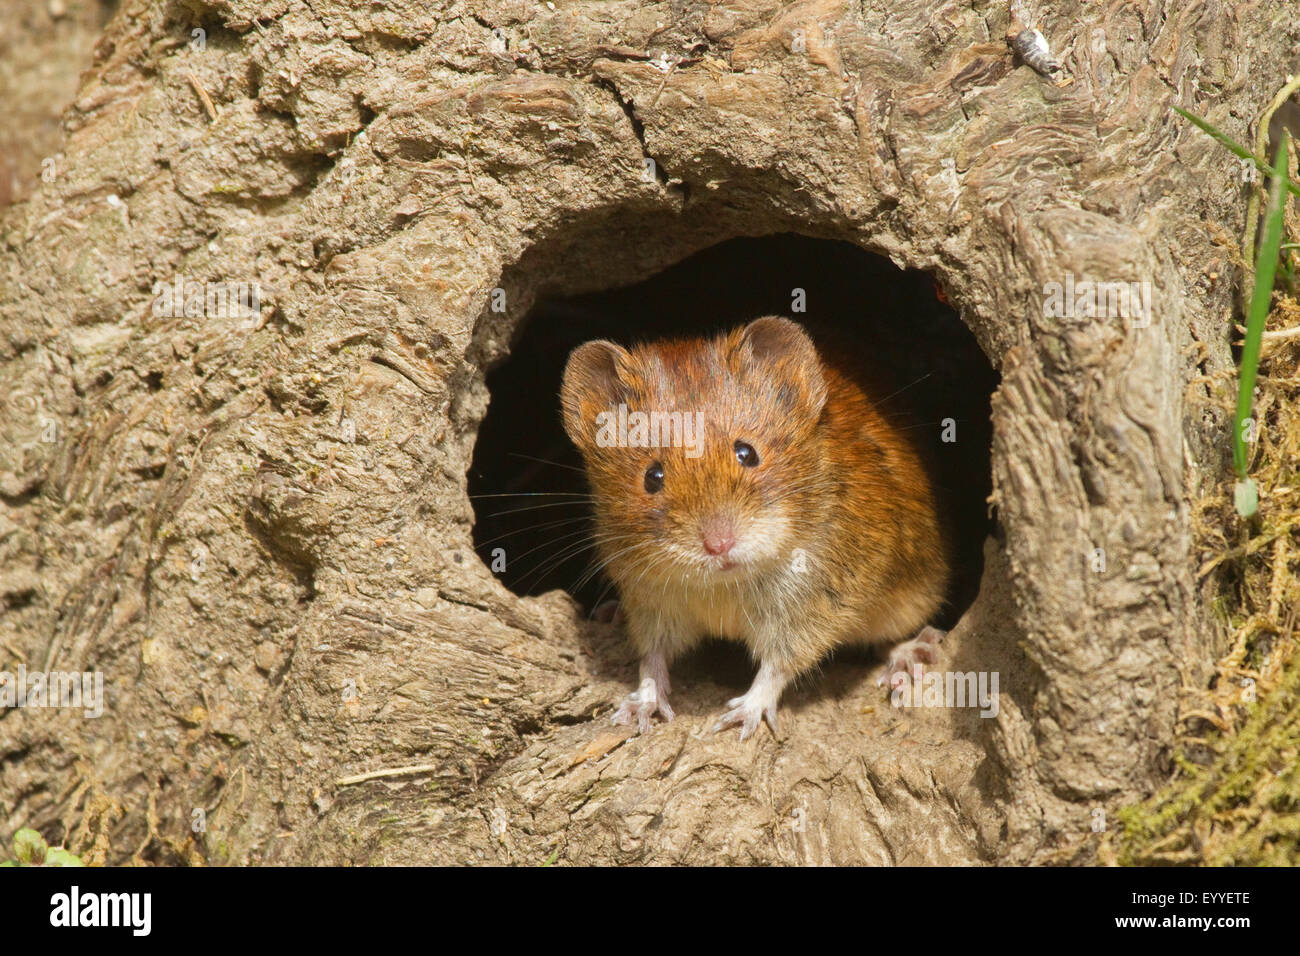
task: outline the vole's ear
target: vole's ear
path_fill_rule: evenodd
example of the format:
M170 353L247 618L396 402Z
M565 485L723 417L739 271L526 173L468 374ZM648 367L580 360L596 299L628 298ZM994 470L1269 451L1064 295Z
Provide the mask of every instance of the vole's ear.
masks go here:
M619 371L629 369L632 359L626 349L608 340L595 340L583 344L570 353L563 375L561 390L561 404L565 431L578 447L584 449L594 444L596 427L595 416L601 412L613 410L627 396L627 386Z
M790 320L778 317L764 317L751 322L741 330L739 345L748 360L757 368L772 376L774 381L794 386L799 404L818 416L828 396L821 361L811 339L802 326Z

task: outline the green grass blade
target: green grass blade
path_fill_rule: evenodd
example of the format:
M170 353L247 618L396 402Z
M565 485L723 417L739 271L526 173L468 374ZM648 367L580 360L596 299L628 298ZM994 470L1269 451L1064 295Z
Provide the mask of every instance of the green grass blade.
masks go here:
M1178 106L1173 106L1174 111L1194 124L1239 157L1252 163L1260 172L1272 174L1273 170L1258 158L1247 148L1234 140L1207 121ZM1300 196L1300 187L1288 181L1285 188L1295 195Z
M1284 131L1276 153L1265 213L1263 235L1256 260L1255 283L1249 306L1245 338L1241 354L1239 390L1234 431L1234 465L1239 479L1246 479L1249 464L1248 453L1243 433L1244 423L1250 417L1263 331L1270 307L1271 297L1280 251L1286 191L1289 183L1288 170L1289 134Z

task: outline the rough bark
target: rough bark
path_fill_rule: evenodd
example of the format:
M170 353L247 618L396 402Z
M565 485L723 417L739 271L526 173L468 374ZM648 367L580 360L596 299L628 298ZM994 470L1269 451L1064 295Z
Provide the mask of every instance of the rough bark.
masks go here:
M100 843L106 859L302 862L941 862L1032 861L1086 853L1095 813L1147 793L1163 775L1182 682L1199 682L1212 650L1193 595L1186 496L1224 464L1228 428L1194 401L1197 377L1229 363L1228 284L1229 263L1212 224L1240 222L1240 171L1169 107L1188 105L1238 135L1278 84L1299 29L1283 5L1158 0L1055 4L1037 20L1073 82L1060 87L1012 58L1004 4L873 0L495 3L127 2L110 23L66 120L61 173L3 219L0 391L0 642L10 666L105 672L109 709L98 721L63 711L0 712L0 830L30 825ZM1001 672L1001 714L893 711L856 664L840 664L793 695L785 739L701 735L725 693L701 670L682 681L677 722L643 738L610 731L603 718L635 672L615 629L583 623L566 594L516 598L474 556L464 474L487 399L483 376L539 294L629 283L722 239L784 230L847 240L938 276L1003 377L994 402L994 486L1001 534L988 542L983 592L947 644L945 665ZM1066 275L1152 283L1155 321L1044 318L1042 286ZM198 281L260 281L265 322L155 316L153 284L180 274ZM504 315L487 309L495 287L507 291ZM349 784L368 770L418 769Z
M29 195L43 176L57 176L61 135L59 116L77 92L80 72L89 62L89 52L101 34L114 4L113 0L0 0L0 103L4 104L4 121L0 128L0 208Z

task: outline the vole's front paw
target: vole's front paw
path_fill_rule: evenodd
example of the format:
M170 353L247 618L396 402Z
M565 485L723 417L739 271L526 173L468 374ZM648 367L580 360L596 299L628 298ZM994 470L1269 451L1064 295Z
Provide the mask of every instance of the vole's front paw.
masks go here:
M774 736L778 731L777 712L777 699L761 689L752 688L745 695L729 700L727 705L730 709L720 717L713 727L714 734L736 724L741 724L740 740L743 741L756 732L761 721L766 718Z
M892 649L887 663L877 683L895 689L915 670L924 665L935 665L939 658L939 645L946 635L945 631L927 625L912 639L896 646Z
M666 680L662 689L653 678L645 678L637 691L628 695L611 720L617 724L630 724L635 717L639 733L648 733L651 727L651 717L657 712L667 721L673 720L675 715L667 699L668 688Z

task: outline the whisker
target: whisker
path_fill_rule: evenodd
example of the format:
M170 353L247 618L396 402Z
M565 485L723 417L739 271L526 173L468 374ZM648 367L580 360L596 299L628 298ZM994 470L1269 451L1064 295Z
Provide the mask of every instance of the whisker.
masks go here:
M578 522L584 522L589 520L588 516L583 516L565 518L512 530L483 541L476 542L475 547L481 548L499 541L527 533L561 526Z
M574 558L585 550L593 549L597 543L609 543L614 540L635 539L635 535L630 535L595 537L581 540L565 546L560 553L545 560L532 570L524 583L528 586L554 570L567 561ZM581 582L572 586L572 590L578 590L586 583L585 579Z
M872 403L875 406L882 405L898 395L935 374L931 371L924 374L919 378L897 390L884 398Z
M553 502L495 512L485 517L498 518L505 515L518 514L547 508L569 506L585 506L586 502Z
M518 561L537 551L551 546L561 541L567 540L576 536L582 536L584 540L588 537L586 528L555 537L540 544L516 556L511 557L509 560L514 561Z
M591 499L595 496L588 493L574 492L512 492L510 493L503 493L472 495L468 496L471 500L502 497L511 497L556 496L571 497Z
M575 466L565 464L542 458L515 452L508 452L509 455L522 458L543 464L565 469L580 473L585 475L585 469Z

